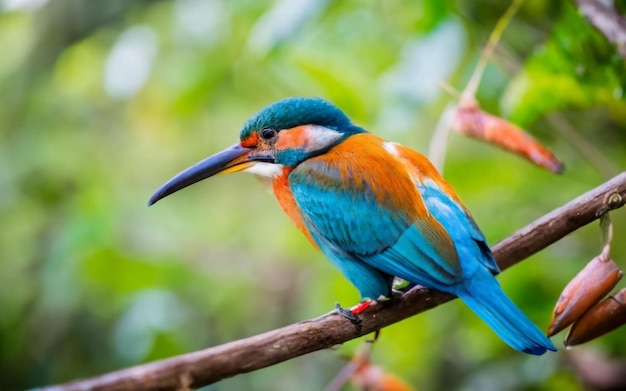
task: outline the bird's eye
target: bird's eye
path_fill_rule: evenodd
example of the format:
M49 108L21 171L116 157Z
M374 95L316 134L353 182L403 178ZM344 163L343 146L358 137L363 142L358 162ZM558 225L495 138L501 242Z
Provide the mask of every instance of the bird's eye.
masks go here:
M261 131L261 137L266 140L269 140L276 136L276 132L277 134L276 130L270 128L266 128Z

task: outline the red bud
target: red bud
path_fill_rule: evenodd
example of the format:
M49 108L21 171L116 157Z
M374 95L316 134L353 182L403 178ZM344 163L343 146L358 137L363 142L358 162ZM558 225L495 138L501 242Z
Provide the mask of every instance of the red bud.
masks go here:
M623 274L621 269L610 259L605 259L601 256L597 256L590 261L568 284L563 291L555 307L548 330L548 336L552 336L565 328L581 317L586 311L600 300L613 289Z
M563 163L551 152L520 128L501 118L482 111L475 100L465 100L459 105L453 127L455 131L465 135L497 146L503 149L516 154L545 169L555 173L561 173L564 169Z
M626 287L612 296L597 304L590 309L577 321L574 324L565 338L565 345L570 346L577 345L592 340L605 334L625 324L626 324Z

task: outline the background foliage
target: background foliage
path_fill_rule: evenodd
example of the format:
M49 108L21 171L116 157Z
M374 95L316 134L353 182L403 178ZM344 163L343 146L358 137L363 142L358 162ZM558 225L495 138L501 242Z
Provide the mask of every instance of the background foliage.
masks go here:
M424 152L441 113L454 99L437 86L442 80L462 90L491 29L508 4L498 1L326 1L174 0L170 1L0 0L0 252L0 389L19 389L74 379L223 343L327 312L337 300L347 306L359 300L355 289L293 228L265 188L246 175L223 176L193 187L149 209L144 205L152 191L179 170L236 141L239 128L252 113L274 100L293 95L321 96L333 101L366 129ZM457 136L452 136L445 171L492 243L623 169L626 163L626 70L624 59L580 16L571 2L528 0L507 30L477 94L482 106L525 127L566 162L566 172L558 177L487 145ZM529 390L578 389L578 382L563 351L536 359L512 351L458 301L385 329L375 348L374 360L420 389L477 390ZM545 327L561 289L583 265L600 251L599 229L587 227L500 276L505 290L538 325ZM350 353L359 346L358 340L332 351L320 352L210 386L209 390L319 390L329 383ZM624 329L586 345L617 357L626 355ZM612 254L619 264L626 262L626 215L622 210L613 214L616 236Z

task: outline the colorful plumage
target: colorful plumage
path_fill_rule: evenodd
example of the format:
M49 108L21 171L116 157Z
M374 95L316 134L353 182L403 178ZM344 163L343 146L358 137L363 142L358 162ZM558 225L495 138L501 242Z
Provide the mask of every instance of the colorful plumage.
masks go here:
M397 276L410 282L459 296L474 311L510 346L520 351L539 355L556 347L505 295L494 276L499 270L483 235L451 186L447 184L424 156L402 145L386 141L351 123L342 111L324 100L312 98L289 98L270 105L248 120L241 131L239 143L202 161L177 175L159 189L150 200L150 205L162 198L196 182L219 173L245 171L271 178L274 192L281 206L296 225L358 289L364 301L390 296L393 276Z

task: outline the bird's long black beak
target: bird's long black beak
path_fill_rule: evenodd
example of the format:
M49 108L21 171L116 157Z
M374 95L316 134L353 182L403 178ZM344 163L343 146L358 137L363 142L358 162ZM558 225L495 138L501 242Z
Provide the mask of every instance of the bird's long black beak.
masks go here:
M215 175L222 173L234 172L243 170L253 165L257 162L250 153L254 149L243 147L238 143L209 157L182 171L160 187L152 196L148 203L149 207L161 199L197 182Z

